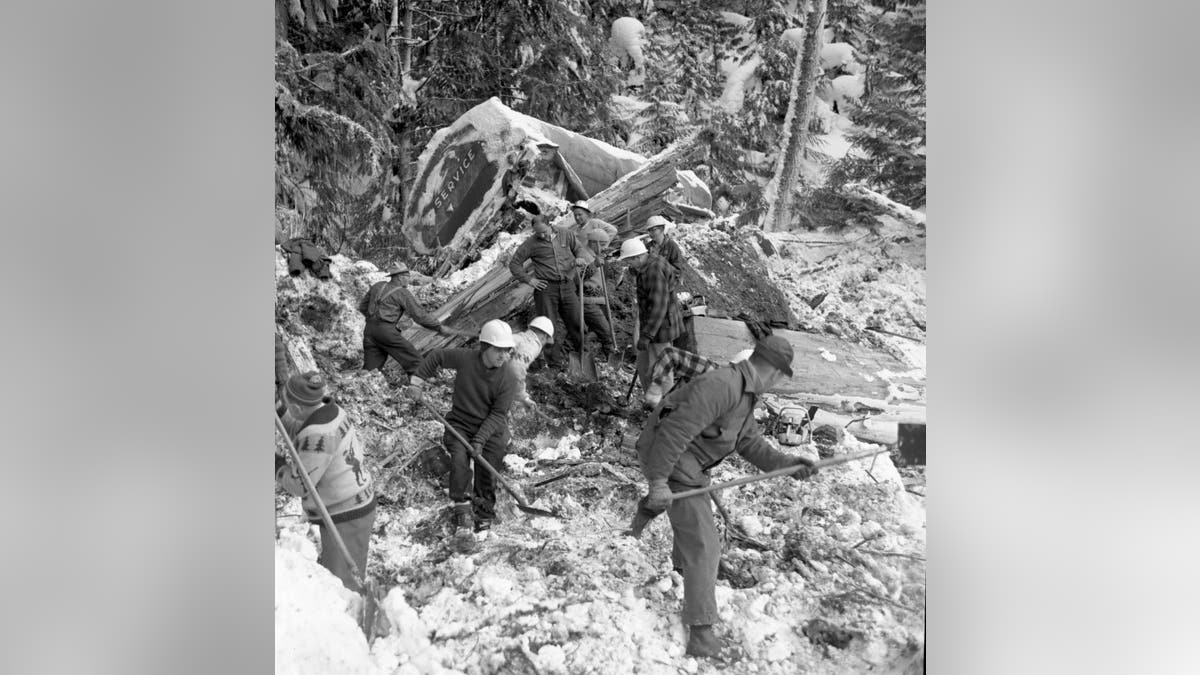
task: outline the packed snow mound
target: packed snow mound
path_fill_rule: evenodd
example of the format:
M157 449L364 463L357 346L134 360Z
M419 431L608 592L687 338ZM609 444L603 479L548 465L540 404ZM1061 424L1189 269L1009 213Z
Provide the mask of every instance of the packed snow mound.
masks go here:
M373 675L378 672L370 656L366 640L354 617L360 599L323 567L298 552L280 547L275 548L275 656L276 672L292 675L326 675L330 673Z
M610 43L615 53L619 56L628 56L633 62L636 69L644 66L645 60L643 52L645 29L642 23L634 17L625 16L615 20L612 25Z

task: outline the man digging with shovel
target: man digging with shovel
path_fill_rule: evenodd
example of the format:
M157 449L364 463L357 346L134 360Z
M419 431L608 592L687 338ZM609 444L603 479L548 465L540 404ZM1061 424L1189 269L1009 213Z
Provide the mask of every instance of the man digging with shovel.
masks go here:
M511 328L503 320L490 320L481 327L478 349L436 349L429 352L411 378L406 394L414 400L422 400L422 385L442 368L456 370L451 409L446 418L447 429L442 441L451 455L449 494L452 503L456 545L463 549L474 548L477 531L480 539L486 538L495 517L495 478L482 465L474 465L474 488L472 492L472 456L460 439L469 439L471 445L491 466L501 466L509 442L508 415L517 393L517 378L513 368L505 367L511 356L515 345Z
M301 497L305 517L320 526L321 549L317 562L336 576L353 592L360 588L351 566L335 542L337 534L344 541L345 549L360 571L365 571L371 530L376 514L376 503L372 478L363 461L363 446L346 411L328 397L324 377L316 371L291 375L283 388L283 409L276 410L288 439L294 445L298 458L316 490L316 497L306 489L305 480L297 473L301 468L283 462L277 453L276 480L285 491ZM330 532L322 517L318 501L324 505L337 533Z
M705 657L717 657L723 645L711 629L718 617L715 590L721 548L708 493L676 499L672 494L710 485L709 470L735 451L763 472L799 466L790 477L799 480L816 473L811 461L775 450L762 436L752 413L759 397L792 374L793 347L782 337L771 335L759 342L748 360L712 370L667 395L648 417L636 445L642 470L649 483L649 494L640 501L634 528L666 510L673 532L672 562L684 579L683 623L690 628L686 654Z

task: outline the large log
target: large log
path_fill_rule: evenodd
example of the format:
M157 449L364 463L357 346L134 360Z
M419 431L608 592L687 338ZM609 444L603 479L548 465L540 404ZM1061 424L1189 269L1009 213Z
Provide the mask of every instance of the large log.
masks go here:
M846 185L845 192L846 196L869 203L883 210L890 215L904 222L914 225L926 226L926 215L907 206L894 201L883 195L858 184Z
M645 220L651 215L662 213L675 213L663 199L668 189L675 184L678 165L690 159L699 149L696 144L697 134L692 134L651 158L647 163L588 200L594 215L617 226L619 232L609 248L618 248L623 240L644 230ZM454 326L474 330L487 321L495 318L508 319L526 305L532 297L532 288L515 280L507 268L507 259L500 259L494 267L469 286L455 295L434 312L436 319ZM420 351L463 344L468 339L458 336L442 336L415 325L403 334ZM626 226L626 214L630 222Z

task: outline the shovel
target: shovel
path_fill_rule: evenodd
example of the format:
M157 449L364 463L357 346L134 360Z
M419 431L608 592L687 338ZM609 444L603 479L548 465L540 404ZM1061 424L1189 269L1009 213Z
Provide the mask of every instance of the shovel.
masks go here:
M585 382L594 382L598 379L595 362L592 356L587 350L586 342L587 334L583 303L584 285L582 275L579 275L579 298L580 312L579 316L580 326L580 353L570 353L568 367L570 375Z
M341 554L347 562L364 603L358 623L370 641L371 639L378 609L375 594L374 584L366 580L365 570L360 570L349 552L326 507L316 490L315 486L300 460L298 453L287 432L278 414L275 414L275 426L282 437L296 473L301 479L307 492L316 505L326 530L331 536Z
M504 477L488 462L481 455L459 431L449 424L443 416L422 396L418 396L418 401L424 405L436 419L442 423L460 443L464 445L473 459L487 470L507 492L514 497L520 510L533 515L557 518L564 517L556 512L546 510L531 506L522 492L514 485Z
M732 487L748 484L794 473L807 465L799 464L764 473L748 476L725 482L675 493L671 497L672 501L717 491ZM891 452L891 448L886 448L833 457L815 462L812 466L816 469L832 466ZM649 511L639 501L639 507L633 519L630 530L625 534L635 537L639 537L646 525L659 514Z

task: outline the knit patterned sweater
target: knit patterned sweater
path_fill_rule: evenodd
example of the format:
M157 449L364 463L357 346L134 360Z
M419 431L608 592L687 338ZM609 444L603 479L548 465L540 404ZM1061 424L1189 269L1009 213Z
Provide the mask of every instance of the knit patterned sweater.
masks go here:
M367 514L375 505L372 478L363 461L364 455L362 444L346 412L333 402L327 402L304 420L297 420L288 410L281 419L297 450L300 460L315 486L318 494L335 522L343 522ZM276 480L288 493L302 497L302 508L311 522L321 522L318 508L295 469L290 463L277 469Z

